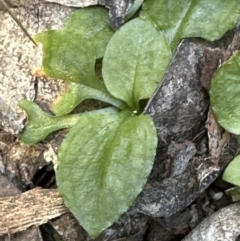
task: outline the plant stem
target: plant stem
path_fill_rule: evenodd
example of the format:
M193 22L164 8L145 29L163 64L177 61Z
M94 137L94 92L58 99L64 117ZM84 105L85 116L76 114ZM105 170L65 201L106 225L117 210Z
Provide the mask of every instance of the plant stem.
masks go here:
M37 46L36 42L33 39L21 23L17 18L14 13L10 10L10 8L4 0L0 0L0 1L5 8L9 14L13 19L19 26L22 30L33 43L36 47Z

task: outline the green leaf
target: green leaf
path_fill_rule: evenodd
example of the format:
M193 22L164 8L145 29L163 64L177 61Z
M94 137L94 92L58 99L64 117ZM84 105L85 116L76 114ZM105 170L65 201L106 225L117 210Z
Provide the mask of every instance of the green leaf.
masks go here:
M59 164L56 171L56 176L59 193L63 196L66 205L82 225L87 231L91 237L96 237L99 233L118 219L121 214L125 212L142 189L152 168L157 144L157 136L155 127L150 117L146 115L134 116L128 111L123 111L117 114L101 113L88 113L82 116L80 120L71 130L61 146L59 154Z
M60 129L72 127L74 125L78 122L80 115L78 114L71 115L66 117L55 117L51 115L46 113L35 103L31 101L24 99L19 102L19 106L27 112L28 117L28 121L26 126L23 132L20 136L20 140L26 144L31 145L32 145L46 138L50 133Z
M238 187L232 187L234 188L227 189L225 192L232 197L232 201L235 202L240 201L240 188Z
M81 116L81 114L74 114L62 117L56 117L46 113L35 103L31 101L24 99L19 102L19 106L27 112L28 117L28 121L26 126L24 130L20 135L20 140L26 144L31 145L32 145L44 139L51 133L58 130L66 128L69 128L75 125L79 120ZM104 111L105 112L110 110L114 108L106 108L108 109L101 110L97 110L93 113L97 112L96 113Z
M86 45L90 48L94 50L96 58L102 58L105 52L107 44L114 33L112 29L109 24L108 12L105 8L99 7L92 7L88 8L84 8L77 11L67 20L65 27L63 31L71 35L77 36L80 42L82 39Z
M240 53L233 56L226 62L219 67L214 76L211 84L210 97L212 108L216 117L218 122L228 131L235 134L240 134L240 74Z
M171 51L164 38L161 32L159 32L151 22L143 21L138 18L127 23L116 32L109 42L103 60L103 75L104 81L108 90L113 96L126 102L132 110L136 110L139 104L139 100L150 98L163 76L171 57Z
M158 26L160 30L163 30L173 50L176 48L182 38L191 37L201 37L211 41L221 38L227 30L232 29L235 25L239 17L240 11L240 0L227 1L217 0L183 0L179 1L171 0L166 1L164 0L145 0L142 9L141 18L153 21Z
M96 58L102 57L105 51L106 46L113 33L113 32L108 25L108 15L106 9L96 7L94 8L80 9L73 14L68 20L65 27L60 30L50 30L39 34L35 36L35 41L43 43L43 68L42 70L43 74L49 77L75 82L106 92L104 84L95 76L95 64Z
M234 185L239 186L240 186L240 155L239 155L233 159L227 167L224 172L222 178L223 180L228 182Z
M69 113L78 105L84 100L89 99L95 99L111 104L116 107L120 109L124 109L124 107L126 107L123 102L117 99L116 99L109 94L107 93L103 93L103 92L96 89L91 88L77 83L71 82L67 87L66 91L63 96L59 97L54 103L52 109L51 109L55 115L60 116L65 115Z

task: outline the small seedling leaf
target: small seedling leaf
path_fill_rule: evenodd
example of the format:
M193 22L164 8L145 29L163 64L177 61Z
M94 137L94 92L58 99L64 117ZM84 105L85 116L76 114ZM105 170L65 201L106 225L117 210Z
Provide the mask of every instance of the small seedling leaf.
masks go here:
M156 29L154 25L149 21L143 21L137 18L124 25L121 29L116 32L109 42L103 60L103 75L104 81L108 90L113 96L126 102L131 109L134 110L138 109L139 104L139 100L150 98L163 76L171 57L171 51L162 33Z
M108 103L112 104L114 106L120 108L118 109L123 109L125 106L123 102L115 98L108 93L105 93L96 89L91 88L87 86L79 84L74 82L70 82L68 85L66 90L63 96L60 96L54 103L51 110L52 110L54 114L58 116L62 116L67 114L71 112L74 108L84 100L89 99L95 99Z
M235 134L240 134L240 74L240 52L233 56L226 62L219 67L214 76L211 85L210 96L212 108L219 124L225 128L228 131Z
M160 30L163 30L168 40L171 45L172 49L176 49L177 46L182 38L191 37L201 37L211 41L221 38L227 30L232 29L235 25L239 17L240 11L240 0L229 1L211 0L184 0L178 1L172 0L168 1L162 0L145 0L143 6L141 17L152 21L157 24Z
M26 126L24 130L19 137L21 141L28 145L32 145L44 139L51 133L58 130L71 127L75 125L79 120L82 114L74 114L62 117L57 117L49 114L45 112L35 103L31 101L24 99L19 102L19 106L26 111L28 117L28 121ZM116 109L111 107L107 108L93 111L93 113L104 112L111 112Z
M240 201L240 187L232 187L234 188L227 189L225 192L232 197L232 201L235 202Z
M78 122L80 114L68 115L70 116L64 117L56 117L47 113L46 113L35 103L31 101L24 99L19 102L19 106L26 111L28 117L28 121L26 126L24 130L20 136L20 140L26 144L31 145L32 145L46 138L50 133L60 129L72 127L74 125Z
M59 154L59 163L56 174L58 189L60 193L63 197L66 205L86 230L91 237L96 237L103 230L117 220L128 208L142 189L152 168L157 144L157 136L155 127L150 117L146 115L132 116L129 110L117 113L88 113L83 115L79 121L70 131L68 135L64 140L61 146Z
M101 58L105 51L106 46L113 33L108 24L108 15L106 9L95 7L91 8L81 9L75 12L68 20L65 27L59 30L51 30L37 34L34 39L43 44L43 60L42 73L49 77L61 79L63 80L76 82L102 91L106 91L104 84L96 77L95 70L95 64L96 58Z
M239 186L240 186L240 155L239 155L233 159L227 167L224 172L222 178L223 180L228 182L234 185Z

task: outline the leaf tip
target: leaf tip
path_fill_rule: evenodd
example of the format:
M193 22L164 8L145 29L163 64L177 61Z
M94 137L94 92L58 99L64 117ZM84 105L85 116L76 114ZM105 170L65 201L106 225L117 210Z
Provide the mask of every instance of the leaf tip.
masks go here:
M37 77L45 77L44 71L43 68L33 67L32 72L33 75Z

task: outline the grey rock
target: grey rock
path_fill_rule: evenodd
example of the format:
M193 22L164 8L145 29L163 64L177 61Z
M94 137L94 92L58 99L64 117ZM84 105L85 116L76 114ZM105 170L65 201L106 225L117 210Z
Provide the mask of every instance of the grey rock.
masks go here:
M205 219L188 235L181 241L235 241L240 234L240 204L236 202L236 204L231 205L224 208L213 214L209 217Z
M63 83L58 81L54 81L46 83L46 80L34 77L31 72L36 65L37 57L36 51L33 45L5 10L0 10L0 50L1 54L0 69L0 128L13 134L17 134L22 130L24 126L23 122L26 117L25 113L18 107L19 100L26 98L30 100L38 99L44 104L50 106L52 101L59 95L59 93L64 87ZM73 11L73 9L58 5L50 4L45 4L39 1L14 1L13 4L19 7L11 9L13 11L26 29L32 35L47 29L56 29L62 27L66 19Z

